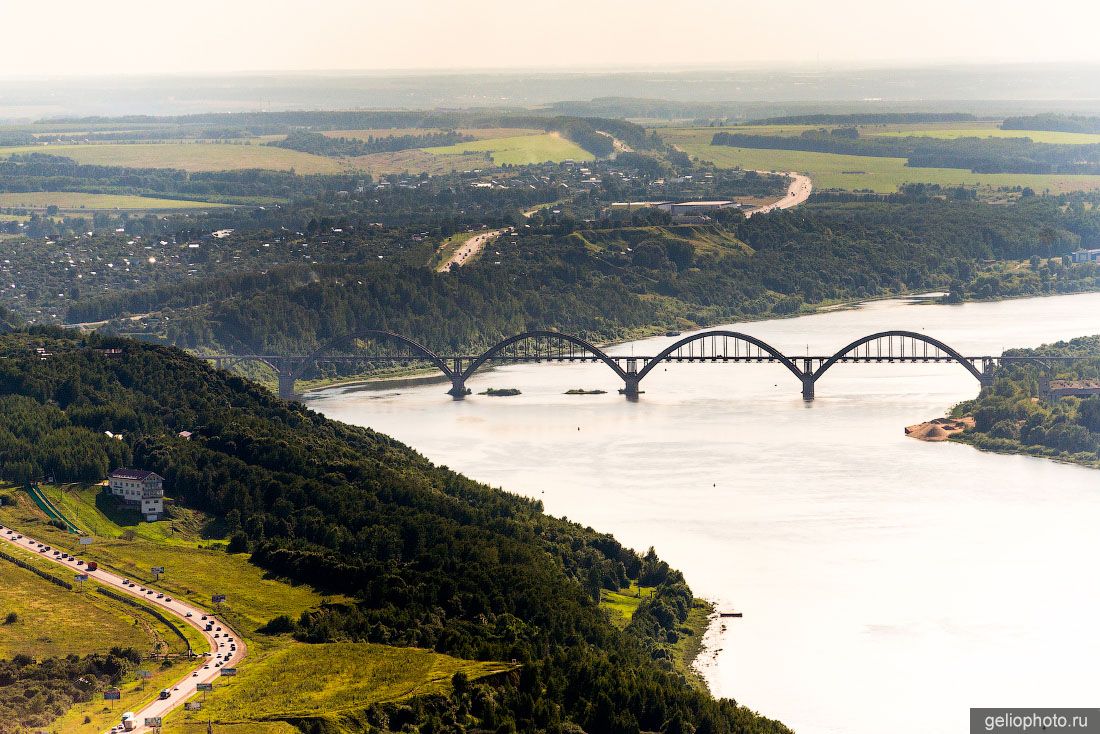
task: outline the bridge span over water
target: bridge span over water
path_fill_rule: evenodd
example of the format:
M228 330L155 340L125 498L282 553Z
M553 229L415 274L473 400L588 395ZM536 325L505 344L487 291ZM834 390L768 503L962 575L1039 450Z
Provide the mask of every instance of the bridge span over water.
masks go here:
M830 355L788 355L752 335L718 328L684 336L652 356L612 354L580 337L549 330L523 332L502 340L478 355L442 355L407 337L385 330L366 330L334 338L308 355L215 354L203 356L222 369L246 362L264 363L277 373L280 397L294 398L296 382L312 364L360 364L366 367L393 366L434 367L451 382L450 395L460 400L470 393L465 382L485 364L602 362L624 382L620 393L635 400L641 392L641 383L654 368L663 363L770 363L783 365L801 387L803 399L814 400L817 382L837 364L895 363L900 364L957 363L985 387L991 383L997 367L1013 361L1038 361L1033 357L965 355L933 337L916 332L896 330L874 333L851 342Z

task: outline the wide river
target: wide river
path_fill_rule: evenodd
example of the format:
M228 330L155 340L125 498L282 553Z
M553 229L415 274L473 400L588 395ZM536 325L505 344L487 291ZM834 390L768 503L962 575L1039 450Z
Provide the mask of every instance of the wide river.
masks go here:
M803 403L798 382L780 364L686 364L660 366L641 383L645 394L634 404L616 393L622 385L604 364L507 366L478 375L468 383L476 394L488 387L521 388L521 396L449 399L442 384L380 389L327 389L307 396L307 404L331 417L390 433L438 462L484 482L544 500L547 511L615 534L623 543L643 551L650 546L684 574L696 593L745 616L712 625L700 666L716 695L731 697L802 732L855 734L964 732L970 707L1096 706L1100 680L1100 588L1094 573L1100 553L1100 472L1038 459L984 453L964 445L923 443L903 436L903 426L942 415L954 404L977 394L978 382L957 364L836 365L817 385L817 401ZM858 337L888 329L907 329L932 335L967 354L980 355L1100 332L1100 294L950 306L880 300L852 310L732 326L793 354L829 354ZM663 337L617 346L615 354L653 354L672 340ZM604 388L606 395L566 396L565 389Z

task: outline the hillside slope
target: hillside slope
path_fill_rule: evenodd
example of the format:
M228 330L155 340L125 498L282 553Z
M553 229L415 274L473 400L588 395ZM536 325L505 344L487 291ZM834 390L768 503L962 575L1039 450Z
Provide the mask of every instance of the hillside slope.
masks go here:
M279 615L267 626L310 644L355 641L424 648L471 660L516 660L519 675L489 685L456 678L450 690L399 711L378 707L366 723L384 730L393 723L432 724L432 731L489 730L623 732L783 732L787 729L729 701L717 701L691 686L674 668L672 646L693 602L682 576L650 553L641 557L604 534L544 515L538 503L483 486L432 463L388 437L328 420L298 405L281 402L250 382L215 370L177 350L94 337L82 342L66 332L41 330L0 336L0 394L11 406L0 425L0 472L51 473L60 481L75 480L125 461L164 475L167 489L179 504L222 518L235 546L252 548L252 561L271 573L349 598L291 617ZM621 632L598 604L602 592L633 584L655 587ZM126 435L123 450L102 434L108 430ZM34 348L43 347L52 356L40 360ZM183 429L192 432L191 441L176 437Z

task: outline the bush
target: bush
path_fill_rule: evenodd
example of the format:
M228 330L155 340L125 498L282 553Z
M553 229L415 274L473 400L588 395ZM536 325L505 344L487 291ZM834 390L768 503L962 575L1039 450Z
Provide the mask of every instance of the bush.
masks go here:
M13 625L19 621L19 615L15 612L9 612L6 616L4 620L4 625Z

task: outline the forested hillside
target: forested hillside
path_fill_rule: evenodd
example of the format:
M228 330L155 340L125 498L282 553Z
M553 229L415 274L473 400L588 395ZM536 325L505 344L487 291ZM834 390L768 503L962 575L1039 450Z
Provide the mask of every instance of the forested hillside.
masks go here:
M384 260L336 266L296 267L251 279L233 296L229 281L192 283L147 294L120 295L72 312L74 320L115 313L128 301L131 313L171 307L168 324L156 337L184 347L212 346L252 353L307 353L331 338L372 327L400 332L442 352L485 347L504 337L531 328L555 328L605 342L644 327L709 324L773 314L790 314L816 303L935 289L950 290L957 298L1076 292L1100 287L1100 269L1095 264L1067 265L1062 256L1083 244L1100 247L1100 218L1096 211L1035 197L1004 206L929 198L915 193L895 201L813 205L788 212L705 226L615 226L609 221L590 224L559 215L531 217L530 232L493 243L490 255L453 273L436 274L419 265ZM1036 263L1022 272L1001 270L997 262L1033 258ZM186 296L205 290L214 296L201 306ZM137 325L126 320L116 326L131 332Z
M41 441L77 447L83 436L110 430L124 435L133 463L164 475L167 492L180 503L226 519L236 547L251 547L254 561L275 574L355 598L352 604L331 604L295 619L273 618L272 631L290 631L306 642L357 640L424 647L466 658L519 661L520 675L491 685L455 680L455 693L402 711L433 732L500 731L667 733L787 732L785 727L726 700L716 701L689 685L672 665L670 649L691 606L691 594L680 575L650 553L642 556L622 547L612 537L543 514L540 503L486 487L430 462L387 436L331 421L297 404L283 403L243 379L216 371L175 349L95 336L79 339L58 330L40 329L0 336L0 391L18 409L23 430L32 427ZM617 590L633 582L658 587L635 614L635 623L620 632L597 604L602 590ZM112 468L130 457L107 456ZM190 441L176 436L183 429L191 432Z

